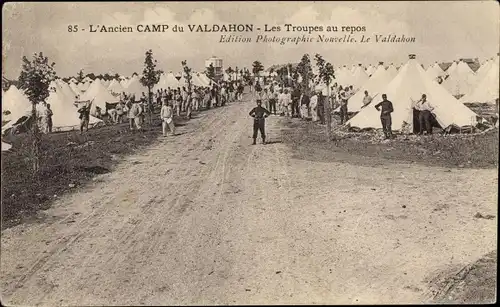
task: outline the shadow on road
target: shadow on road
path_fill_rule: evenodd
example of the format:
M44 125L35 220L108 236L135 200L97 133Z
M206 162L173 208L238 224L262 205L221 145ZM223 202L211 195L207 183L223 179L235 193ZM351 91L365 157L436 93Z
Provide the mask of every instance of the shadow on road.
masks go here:
M272 140L274 141L270 141L266 142L266 145L275 144L284 143L280 140Z

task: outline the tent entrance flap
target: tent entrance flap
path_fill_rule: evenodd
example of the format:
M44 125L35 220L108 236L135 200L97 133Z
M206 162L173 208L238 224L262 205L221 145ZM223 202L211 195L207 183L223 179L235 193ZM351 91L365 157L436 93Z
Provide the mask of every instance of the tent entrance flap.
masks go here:
M413 108L413 134L418 134L420 131L420 121L419 119L420 111ZM433 128L438 128L442 129L441 125L439 123L436 118L435 114L431 113L432 114L431 119L431 124Z

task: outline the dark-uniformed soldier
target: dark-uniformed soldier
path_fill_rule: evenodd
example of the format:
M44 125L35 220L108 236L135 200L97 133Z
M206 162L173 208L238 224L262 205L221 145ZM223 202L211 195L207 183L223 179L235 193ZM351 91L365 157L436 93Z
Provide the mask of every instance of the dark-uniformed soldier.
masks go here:
M257 144L256 143L257 136L259 129L260 131L263 142L263 144L266 144L265 125L265 118L269 116L270 112L266 109L262 107L262 103L261 99L257 99L257 107L253 108L250 112L249 115L253 117L254 117L253 134L253 145Z
M383 101L375 105L375 107L379 112L381 107L381 113L380 118L383 129L384 135L385 133L385 138L388 139L392 138L392 122L391 113L394 111L392 102L388 100L387 99L387 95L383 93L382 97Z

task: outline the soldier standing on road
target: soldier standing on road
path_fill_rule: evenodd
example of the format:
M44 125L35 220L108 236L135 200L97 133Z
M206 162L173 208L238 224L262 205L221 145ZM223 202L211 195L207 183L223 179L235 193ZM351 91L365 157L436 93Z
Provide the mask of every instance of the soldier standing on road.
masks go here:
M392 122L391 113L394 111L392 102L388 100L387 101L387 96L388 95L384 94L382 95L383 101L374 106L379 112L381 106L381 113L380 117L383 130L386 139L392 138L392 127L391 129Z
M173 111L172 105L172 101L168 102L166 98L165 98L163 102L163 105L160 112L160 117L162 121L162 132L164 137L168 135L167 132L167 128L169 128L172 135L175 135L175 125L173 119L174 109Z
M254 117L253 134L253 141L252 145L256 144L257 135L259 130L260 130L261 135L263 143L264 144L266 144L265 125L265 118L269 116L270 112L266 109L262 107L262 101L259 99L257 99L257 107L253 108L250 112L249 115L253 117Z

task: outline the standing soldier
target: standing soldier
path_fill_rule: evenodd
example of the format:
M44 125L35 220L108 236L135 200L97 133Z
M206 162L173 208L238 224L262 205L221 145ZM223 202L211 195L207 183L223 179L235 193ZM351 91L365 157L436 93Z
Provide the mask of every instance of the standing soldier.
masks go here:
M347 107L349 97L349 93L346 91L340 93L340 118L341 122L340 123L341 125L347 122L348 118L348 105Z
M423 94L421 98L417 103L415 107L419 112L419 123L420 127L419 134L422 135L424 131L425 130L427 134L432 134L432 113L431 113L434 109L429 103L426 98L426 94Z
M243 97L244 87L242 83L241 81L238 86L238 99L236 100L241 101L242 97Z
M167 128L169 128L171 132L172 135L175 135L175 125L173 119L173 114L174 112L172 106L172 101L167 101L166 97L163 102L163 105L160 112L160 117L162 121L162 132L164 137L168 136L167 132Z
M253 134L253 141L252 145L256 144L257 135L259 130L261 135L263 144L266 144L265 125L265 118L269 116L270 112L266 109L262 107L262 101L259 99L257 99L257 107L253 108L250 112L249 115L253 117L254 117Z
M387 101L387 96L388 95L384 94L382 95L383 101L374 106L379 112L381 106L381 113L380 117L383 130L386 139L392 138L392 122L391 113L394 111L392 102L388 100Z
M267 110L270 110L270 106L269 101L270 99L267 87L265 87L261 95L261 99L264 101L264 105Z
M53 122L52 120L53 112L49 104L46 105L47 109L47 120L48 132L51 133L52 133Z
M78 108L78 113L80 113L79 117L80 121L80 133L83 134L84 130L87 131L88 131L88 125L89 125L91 102L88 102L79 109Z

